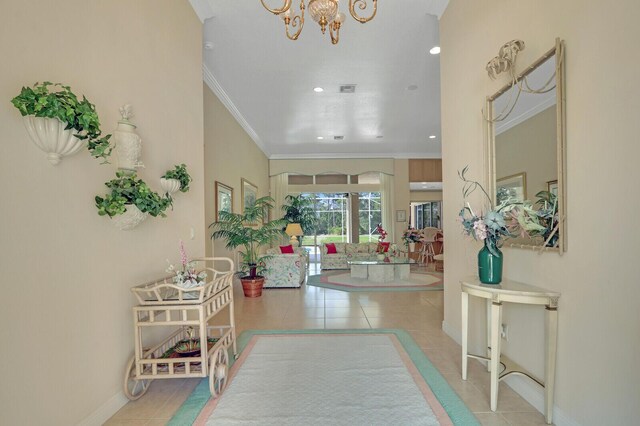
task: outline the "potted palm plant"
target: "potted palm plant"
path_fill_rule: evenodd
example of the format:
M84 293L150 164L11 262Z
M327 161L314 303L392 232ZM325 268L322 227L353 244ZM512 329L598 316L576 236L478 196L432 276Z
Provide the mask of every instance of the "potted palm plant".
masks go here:
M246 207L242 214L223 211L219 211L219 220L208 227L213 228L212 239L226 239L226 248L232 250L242 246L240 253L242 258L241 265L241 280L245 297L257 297L261 296L265 278L261 274L266 268L265 262L269 256L260 254L260 247L267 245L283 235L283 227L287 224L286 220L280 219L271 221L261 226L258 225L266 216L273 205L274 200L270 197L261 197L256 200L254 204Z

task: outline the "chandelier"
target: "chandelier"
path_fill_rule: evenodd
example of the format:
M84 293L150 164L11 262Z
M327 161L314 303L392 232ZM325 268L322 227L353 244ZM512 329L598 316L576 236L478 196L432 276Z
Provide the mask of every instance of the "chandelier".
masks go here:
M284 5L280 8L270 8L265 4L265 0L260 0L263 6L270 12L282 18L285 24L286 36L292 40L297 40L304 26L305 13L305 9L307 9L313 20L319 24L323 34L325 33L328 26L332 44L337 44L339 41L339 32L342 24L344 23L346 15L339 11L339 0L308 0L308 6L305 6L305 1L301 0L298 14L292 13L292 0L284 0ZM356 7L362 11L366 10L368 6L368 0L349 0L349 10L352 17L357 21L361 23L365 23L371 21L375 16L377 12L377 0L372 0L372 12L369 17L360 17L356 11Z

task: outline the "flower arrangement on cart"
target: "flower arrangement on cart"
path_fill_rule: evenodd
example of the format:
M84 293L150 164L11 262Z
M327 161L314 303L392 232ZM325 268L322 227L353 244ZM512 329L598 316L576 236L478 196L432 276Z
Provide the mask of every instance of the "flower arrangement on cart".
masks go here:
M167 258L168 267L166 270L167 273L174 273L173 282L180 287L185 288L193 288L204 284L208 274L204 271L197 272L195 262L189 262L187 256L183 241L180 241L180 252L182 269L177 271Z

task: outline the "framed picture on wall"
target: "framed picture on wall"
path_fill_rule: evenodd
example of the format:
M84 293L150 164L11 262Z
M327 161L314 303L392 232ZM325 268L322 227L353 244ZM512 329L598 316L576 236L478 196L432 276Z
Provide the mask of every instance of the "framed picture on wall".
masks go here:
M241 208L243 213L246 208L254 205L257 198L257 192L258 188L247 180L241 177L241 195L242 199Z
M396 222L406 222L406 211L404 210L396 210Z
M557 180L547 181L547 190L553 194L557 196L558 194L558 182Z
M516 174L497 179L496 184L496 204L500 205L503 201L507 200L523 202L527 199L526 176L526 172Z
M216 202L215 209L215 222L219 221L219 212L224 211L229 213L233 212L233 188L230 187L220 182L216 181L215 184L215 198Z

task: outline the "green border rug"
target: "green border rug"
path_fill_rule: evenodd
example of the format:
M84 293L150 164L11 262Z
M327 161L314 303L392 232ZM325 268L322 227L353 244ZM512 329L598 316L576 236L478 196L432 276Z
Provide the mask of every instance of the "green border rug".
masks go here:
M404 292L427 291L443 291L443 277L441 273L421 272L411 271L412 276L428 275L434 277L439 278L439 281L431 284L419 285L412 284L406 285L398 284L386 286L357 286L343 285L338 283L326 282L333 275L348 274L348 270L341 270L334 272L324 273L321 275L310 275L307 280L307 285L348 292Z
M480 425L477 420L468 408L461 400L407 332L399 329L350 329L346 330L246 330L238 337L237 341L240 352L244 349L251 338L256 335L287 334L374 334L391 333L395 335L402 345L417 369L431 389L434 394L451 419L454 425ZM210 398L208 377L201 381L193 392L178 410L168 424L172 426L181 426L192 425L202 409Z

